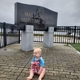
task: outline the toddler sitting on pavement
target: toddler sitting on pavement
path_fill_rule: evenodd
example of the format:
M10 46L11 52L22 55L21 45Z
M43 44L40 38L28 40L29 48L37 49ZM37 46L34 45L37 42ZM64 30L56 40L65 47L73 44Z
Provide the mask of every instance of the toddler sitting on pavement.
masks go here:
M26 80L31 80L33 78L34 74L40 75L39 76L38 80L42 80L43 76L44 78L45 72L44 63L44 59L41 57L42 51L40 48L35 48L37 49L34 49L33 53L33 57L31 62L31 66L30 73L29 77L26 78Z

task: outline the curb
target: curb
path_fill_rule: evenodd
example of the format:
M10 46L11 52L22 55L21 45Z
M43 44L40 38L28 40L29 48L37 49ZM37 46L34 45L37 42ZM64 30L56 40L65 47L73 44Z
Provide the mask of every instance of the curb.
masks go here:
M79 55L80 53L80 52L74 48L74 47L69 44L69 46L73 48Z

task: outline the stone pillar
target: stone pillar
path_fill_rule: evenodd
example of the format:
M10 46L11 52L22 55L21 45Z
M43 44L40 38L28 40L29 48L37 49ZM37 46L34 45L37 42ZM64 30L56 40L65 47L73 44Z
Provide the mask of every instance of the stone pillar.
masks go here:
M53 38L54 34L54 27L50 27L49 26L48 31L44 31L44 32L43 45L45 47L53 47L53 44L54 40L53 42L54 38L53 40L54 36Z
M33 32L34 28L33 25L26 25L25 30L26 31L22 31L22 35L21 48L23 51L28 51L33 50Z

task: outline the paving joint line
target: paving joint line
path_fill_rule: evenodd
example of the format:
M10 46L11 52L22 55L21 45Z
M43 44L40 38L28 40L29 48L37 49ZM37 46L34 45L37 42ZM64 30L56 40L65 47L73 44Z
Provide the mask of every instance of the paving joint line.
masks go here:
M23 68L17 77L16 80L18 79L21 74L28 63L31 59L32 57L31 53L30 55L31 55L29 59L27 60L26 65L25 64Z

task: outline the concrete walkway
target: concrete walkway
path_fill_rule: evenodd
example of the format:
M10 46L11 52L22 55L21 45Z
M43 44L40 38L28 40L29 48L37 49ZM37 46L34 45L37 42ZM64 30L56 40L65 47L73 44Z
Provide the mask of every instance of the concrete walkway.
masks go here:
M38 47L42 48L43 52L43 54L42 55L45 61L45 65L46 71L45 78L44 76L43 80L80 80L80 54L77 53L76 50L69 46L67 46L64 44L54 44L54 47L52 48L43 48L43 44L41 43L34 43L34 48ZM25 79L29 74L30 65L30 61L32 57L32 51L26 52L22 51L20 45L21 44L12 44L14 45L10 45L5 48L0 49L0 80L25 80ZM37 80L38 77L36 75L33 79L33 80Z

